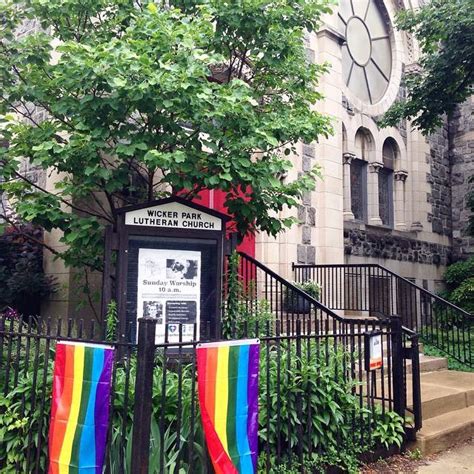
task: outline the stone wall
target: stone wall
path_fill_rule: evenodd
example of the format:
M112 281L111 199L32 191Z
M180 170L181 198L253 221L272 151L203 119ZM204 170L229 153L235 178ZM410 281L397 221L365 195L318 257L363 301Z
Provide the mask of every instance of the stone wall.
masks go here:
M298 208L298 220L301 224L302 228L302 240L297 246L297 259L298 263L315 263L316 259L316 248L312 239L312 235L311 228L314 228L316 224L316 210L312 205L312 192L307 192L303 195L302 204ZM302 149L302 172L304 173L309 171L314 167L315 151L315 146L311 144L303 144Z
M302 203L298 208L297 217L301 227L301 240L297 245L297 263L303 263L314 264L316 260L316 248L313 241L312 234L312 230L316 225L316 210L312 205L312 192L306 192L303 196ZM309 172L313 167L316 153L314 144L307 144L303 143L301 157L301 173ZM316 63L316 52L311 44L311 35L307 32L304 38L306 59L309 64Z
M452 233L451 194L451 176L449 147L448 124L446 121L443 126L436 132L429 136L428 141L430 148L430 153L426 155L426 159L430 166L430 171L427 175L427 181L430 185L431 189L427 194L427 200L431 205L431 211L428 215L428 222L431 222L432 232L450 237Z
M451 164L452 168L451 179L452 205L453 247L453 254L456 259L468 257L474 255L474 237L468 235L467 230L469 219L472 213L467 206L467 200L470 193L474 191L474 183L469 183L469 178L474 175L474 98L472 97L462 105L457 108L453 115L449 125L451 148Z
M408 262L438 265L446 265L450 263L452 258L450 247L438 244L416 240L382 230L365 230L353 228L346 228L344 231L344 250L346 255L387 259Z

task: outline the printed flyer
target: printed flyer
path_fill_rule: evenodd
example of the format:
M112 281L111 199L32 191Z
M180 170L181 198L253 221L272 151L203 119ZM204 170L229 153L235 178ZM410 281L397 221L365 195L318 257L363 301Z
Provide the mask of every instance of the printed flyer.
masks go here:
M137 317L152 317L157 319L156 336L156 344L164 342L165 330L165 325L168 325L168 342L179 342L179 324L182 324L182 341L192 341L194 332L194 324L198 324L196 330L199 335L200 303L201 284L200 280L201 266L201 252L194 251L163 249L139 249L138 262Z

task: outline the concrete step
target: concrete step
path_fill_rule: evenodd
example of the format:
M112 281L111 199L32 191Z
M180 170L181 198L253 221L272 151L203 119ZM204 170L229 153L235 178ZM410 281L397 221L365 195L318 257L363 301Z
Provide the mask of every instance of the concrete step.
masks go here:
M474 405L457 410L451 411L435 417L424 420L422 429L417 434L417 440L408 448L413 449L419 449L424 456L442 451L459 442L465 441L474 436Z
M421 383L422 415L423 423L428 420L450 412L460 410L474 405L474 373L444 370L433 372L426 372L421 374ZM411 382L409 378L408 383L407 400L412 401L412 391Z
M429 356L425 356L420 353L420 373L434 372L448 369L447 368L447 359L442 357ZM406 360L406 373L408 377L412 372L412 364L411 360ZM384 370L384 377L387 378L388 376L387 369L388 371L388 363L387 358L383 358ZM381 379L381 372L382 371L378 370L377 375L377 379ZM358 372L358 365L356 362L356 375ZM366 376L365 370L363 373L363 380Z
M433 372L441 370L446 370L448 366L447 359L443 357L429 356L424 355L420 353L420 372L424 373L427 372ZM412 374L412 364L411 360L407 360L406 364L407 370L407 374Z

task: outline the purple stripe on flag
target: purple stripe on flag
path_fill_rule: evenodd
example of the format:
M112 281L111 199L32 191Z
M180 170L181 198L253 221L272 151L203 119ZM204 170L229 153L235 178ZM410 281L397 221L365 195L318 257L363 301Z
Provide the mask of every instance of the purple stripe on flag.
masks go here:
M249 360L248 383L248 412L247 429L249 445L255 474L257 472L258 444L258 385L259 363L259 344L251 344L249 347Z
M104 364L97 388L95 412L95 430L96 452L96 474L102 474L105 454L106 439L108 427L110 401L111 383L112 370L114 358L114 351L111 349L104 349Z

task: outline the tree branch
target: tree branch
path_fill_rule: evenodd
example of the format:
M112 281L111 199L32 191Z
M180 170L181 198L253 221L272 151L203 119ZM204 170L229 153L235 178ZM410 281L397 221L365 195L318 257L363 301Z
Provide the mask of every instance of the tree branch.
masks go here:
M112 223L114 222L106 216L91 212L84 209L76 206L57 195L46 190L40 186L28 179L27 177L16 171L13 171L14 175L18 178L24 181L31 186L39 191L52 196L58 199L62 203L79 212L82 212L91 216L107 220Z

